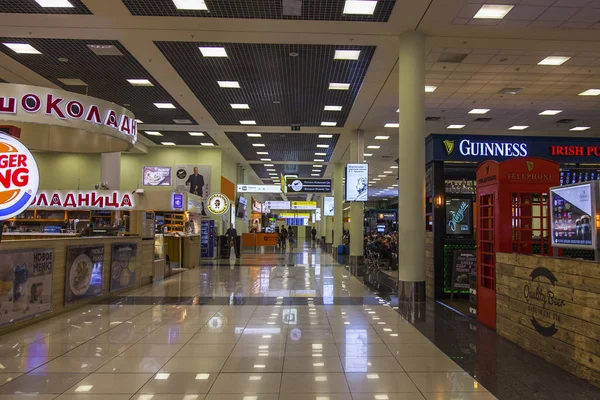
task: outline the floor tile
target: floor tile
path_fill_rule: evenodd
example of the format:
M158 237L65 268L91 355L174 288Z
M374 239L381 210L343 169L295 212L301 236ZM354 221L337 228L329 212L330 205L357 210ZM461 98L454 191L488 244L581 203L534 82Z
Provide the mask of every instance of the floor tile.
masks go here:
M340 356L343 358L347 357L351 358L362 357L390 357L393 355L385 344L377 344L355 343L338 343L337 345L339 352Z
M184 357L222 357L230 355L235 345L231 344L203 345L187 344L180 349L180 351L175 354L175 358Z
M126 395L118 394L120 395L97 394L64 394L59 396L54 400L128 400L132 397L130 395Z
M200 333L193 336L189 342L189 344L199 344L203 345L212 344L233 344L237 343L241 335L237 334L204 334Z
M111 360L111 357L58 357L41 366L33 371L31 372L39 373L43 372L48 373L65 373L69 372L74 373L91 373L95 371L104 364Z
M63 357L113 357L118 355L128 349L132 345L128 344L93 344L84 344L64 354Z
M205 394L137 394L130 400L205 400Z
M418 392L418 390L406 373L396 372L398 373L347 373L346 376L351 393L405 393Z
M149 380L139 391L140 394L204 394L208 393L218 374L216 373L158 373Z
M339 373L344 372L339 357L322 357L318 358L310 357L303 357L285 356L283 373L322 373L326 372Z
M393 357L342 357L342 365L346 373L359 372L404 372L404 371L398 361Z
M205 398L205 400L279 400L280 398L278 394L208 394Z
M425 373L419 372L409 373L410 378L422 393L453 392L485 392L486 390L482 385L473 379L470 375L465 372L429 372Z
M72 394L134 394L154 375L150 374L125 374L93 373L66 392Z
M283 357L229 357L227 361L223 367L222 372L235 373L241 372L254 373L261 373L282 372L283 368Z
M7 383L12 381L23 374L19 373L0 373L0 386L4 385Z
M119 356L109 361L96 371L99 373L113 373L117 374L124 373L156 373L169 361L170 357L133 357Z
M19 394L12 394L14 395L8 394L0 394L0 400L52 400L56 398L56 394L41 394L37 395Z
M181 357L179 358L171 358L158 372L165 373L163 372L174 373L181 373L220 372L224 365L228 357Z
M397 358L406 357L435 357L446 356L443 352L433 344L397 344L393 345L388 346L393 355Z
M160 344L138 343L130 347L121 354L121 356L126 357L171 357L175 355L183 346L182 344Z
M464 371L459 366L445 355L440 357L397 357L398 361L405 371L410 372L437 372L460 371Z
M210 394L223 394L227 393L231 394L242 393L246 393L250 394L255 393L279 393L280 389L281 379L282 374L278 373L258 373L254 374L244 373L221 373L218 377L210 391Z
M50 361L50 359L42 357L26 357L10 358L0 357L0 369L4 372L29 372Z
M65 373L30 373L21 376L10 382L0 387L0 393L9 394L25 394L29 393L36 394L58 394L62 393L86 377L89 374Z
M286 393L280 395L279 400L353 400L353 396L348 393L314 393L294 394Z
M422 394L418 393L394 393L378 392L373 393L352 393L353 400L423 400L425 399ZM453 398L447 398L443 400L453 400Z
M285 373L283 377L281 385L281 394L294 393L345 393L349 392L348 385L344 373Z
M424 393L426 400L445 400L450 399L455 400L497 400L497 398L490 393L486 392L464 393L453 392L449 393Z

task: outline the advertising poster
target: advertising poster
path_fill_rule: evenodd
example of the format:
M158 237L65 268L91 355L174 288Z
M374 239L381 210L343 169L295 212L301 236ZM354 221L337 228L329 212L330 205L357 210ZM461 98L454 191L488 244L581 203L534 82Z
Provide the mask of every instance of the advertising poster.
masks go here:
M589 246L593 246L592 222L591 218L593 201L592 197L592 186L589 184L583 184L574 186L562 188L556 188L551 190L552 215L552 243L558 245Z
M468 235L472 234L472 199L450 198L446 200L446 235Z
M67 246L65 293L65 305L72 304L85 299L101 296L102 291L104 260L104 245L92 245L88 246Z
M136 265L137 243L114 243L112 246L111 271L110 292L116 291L136 285Z
M172 171L171 167L151 166L144 166L142 174L142 186L159 187L172 186Z
M326 216L334 216L334 197L324 197L323 200L323 215Z
M54 249L23 249L12 251L0 251L0 326L4 326L20 320L28 319L52 311L52 299L54 260Z
M452 289L469 290L470 286L469 276L476 273L476 250L458 250L453 253L452 276Z
M246 213L247 199L241 196L240 197L238 203L236 217L241 219L245 218L247 214Z
M210 195L211 169L211 165L179 165L175 167L175 190L183 192L188 192L206 198Z
M346 201L366 202L368 199L368 181L369 171L368 164L364 163L357 164L347 164L346 169Z

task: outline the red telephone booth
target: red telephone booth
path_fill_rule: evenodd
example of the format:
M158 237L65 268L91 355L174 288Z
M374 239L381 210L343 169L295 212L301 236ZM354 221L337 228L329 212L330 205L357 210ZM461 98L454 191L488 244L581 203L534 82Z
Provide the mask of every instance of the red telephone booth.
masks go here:
M477 320L491 328L496 329L496 252L551 255L550 243L549 196L549 187L559 186L559 164L542 158L528 157L513 159L499 163L495 161L486 161L479 166L476 173L477 185L476 189L478 226L476 238L477 244Z

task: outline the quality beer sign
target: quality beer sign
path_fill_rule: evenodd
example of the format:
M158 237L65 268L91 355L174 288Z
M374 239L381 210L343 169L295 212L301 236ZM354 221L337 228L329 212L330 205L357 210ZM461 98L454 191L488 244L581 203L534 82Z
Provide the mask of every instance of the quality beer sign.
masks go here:
M4 134L0 134L0 222L9 219L23 212L32 202L37 192L39 184L39 172L35 159L29 150L18 140L10 136Z

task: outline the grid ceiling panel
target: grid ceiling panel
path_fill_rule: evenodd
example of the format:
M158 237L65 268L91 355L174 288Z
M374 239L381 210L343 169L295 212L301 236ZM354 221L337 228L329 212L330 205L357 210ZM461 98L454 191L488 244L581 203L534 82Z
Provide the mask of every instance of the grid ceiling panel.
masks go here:
M336 122L339 127L344 125L360 88L375 50L375 46L352 46L268 44L205 43L182 42L155 42L158 47L217 122L221 125L239 125L241 120L254 120L260 126L289 126L296 123L305 126L320 126L323 121ZM225 47L228 58L203 57L198 46L215 47ZM360 57L358 61L334 60L335 49L340 50L361 50ZM350 90L327 90L331 82L350 83ZM240 89L220 88L217 81L239 81ZM229 104L249 104L250 110L233 110ZM342 106L341 112L324 111L324 105ZM289 53L298 53L298 57L291 57Z
M334 134L332 138L326 139L318 138L319 134L299 133L261 133L262 137L248 137L246 133L242 132L226 132L227 137L247 161L260 161L261 158L269 158L274 162L313 162L314 158L323 159L328 162L334 150L339 135ZM317 145L329 145L329 148L318 148ZM326 156L315 156L316 152L321 153L326 153ZM257 147L252 145L255 144L264 144L266 147ZM268 155L260 155L256 152L268 152Z
M354 21L367 22L387 22L397 0L379 0L373 15L343 15L345 0L301 0L301 15L284 15L284 4L298 4L298 1L288 0L205 0L208 11L194 10L178 10L172 0L122 0L133 16L169 16L215 18L275 19L292 20Z
M266 167L262 164L250 164L253 169L260 178L266 184L273 184L271 177L267 169L276 169L277 177L278 179L280 176L280 174L287 175L296 175L303 178L322 178L326 168L325 165L321 170L323 171L319 175L319 177L313 177L310 175L317 172L312 172L312 165L282 164L275 164L274 167Z
M188 119L195 123L193 119L144 68L118 41L55 39L0 38L0 42L28 43L43 54L18 54L0 43L0 50L23 65L66 90L95 97L122 105L129 109L146 124L174 124L173 119ZM112 45L119 49L121 56L98 56L86 46L91 45ZM125 80L132 79L148 79L155 85L151 87L134 87ZM89 86L68 86L57 79L80 79ZM154 105L155 101L175 104L176 109L157 109ZM59 61L59 58L69 59L65 62Z
M162 145L161 142L172 142L177 145L186 146L201 146L201 143L213 143L216 147L216 142L212 139L208 133L204 132L204 136L200 137L193 136L189 135L189 132L175 131L166 131L162 130L158 131L164 136L155 136L146 134L146 131L142 129L140 133L154 143L158 145Z
M10 13L33 14L92 14L90 10L85 6L81 0L68 0L74 7L43 7L33 0L0 0L0 13Z

